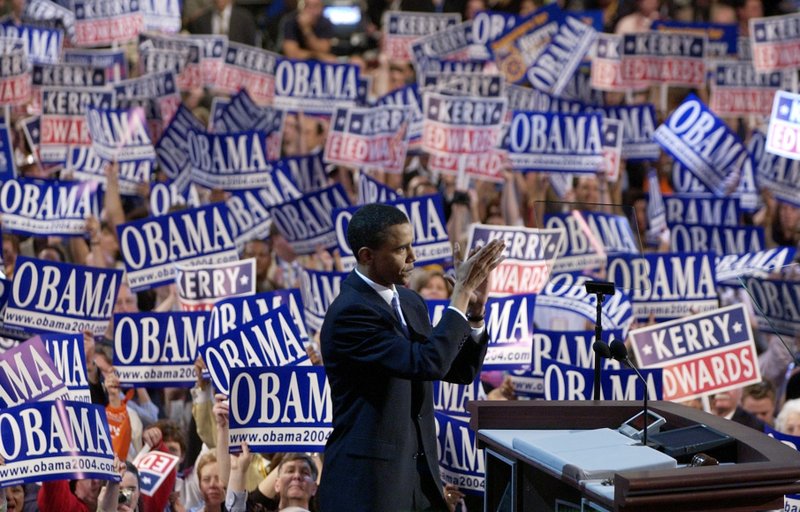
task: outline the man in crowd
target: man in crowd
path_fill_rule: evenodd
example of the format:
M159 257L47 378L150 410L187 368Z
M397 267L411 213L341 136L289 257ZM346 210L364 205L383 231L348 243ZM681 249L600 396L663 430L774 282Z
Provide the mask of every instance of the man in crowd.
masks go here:
M234 5L234 0L214 0L211 8L194 20L190 22L187 28L192 34L206 34L227 35L229 40L235 42L253 46L258 46L257 26L252 16L246 9Z
M323 16L323 0L300 0L297 10L286 17L281 28L283 39L281 50L286 57L296 59L334 60L335 58L331 52L335 31L333 24Z

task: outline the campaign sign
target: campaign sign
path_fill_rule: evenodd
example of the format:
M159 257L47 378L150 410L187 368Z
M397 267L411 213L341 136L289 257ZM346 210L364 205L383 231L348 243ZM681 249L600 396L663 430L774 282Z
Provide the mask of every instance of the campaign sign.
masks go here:
M139 480L141 483L140 490L143 495L152 497L154 495L177 465L180 459L179 457L171 454L159 451L150 451L146 452L142 451L136 457L133 462L139 473Z
M716 287L714 254L709 252L699 253L651 253L632 257L624 255L608 258L607 279L624 290L628 290L633 301L633 312L637 319L645 322L652 316L658 321L675 318L715 309L720 301Z
M383 36L381 42L381 52L391 61L411 62L411 44L416 40L421 37L438 32L461 22L461 15L457 13L430 13L416 12L386 11L382 18Z
M229 42L224 50L223 67L215 77L215 86L226 93L234 93L242 89L246 89L253 100L261 106L272 105L276 86L275 79L277 63L281 60L280 56L274 53L247 45Z
M71 64L83 66L89 68L99 67L105 69L106 75L106 82L122 80L127 79L127 60L123 49L84 49L68 48L63 51L62 60L63 64Z
M60 62L61 52L63 44L64 32L58 29L41 26L24 24L18 25L11 19L7 19L0 24L0 37L22 39L29 64L56 64Z
M800 207L800 159L785 158L762 150L760 159L755 152L751 153L753 162L756 168L756 178L759 186L770 191L776 200ZM763 136L759 137L756 132L750 140L759 139L763 140Z
M201 43L194 38L178 35L169 35L149 33L144 33L139 36L140 59L139 64L141 74L163 71L173 71L176 75L176 81L178 88L182 91L189 91L203 86L203 79L201 65Z
M0 409L5 409L29 402L37 402L67 398L68 390L59 372L41 339L34 337L0 354Z
M106 168L111 165L107 160L97 155L92 147L70 147L65 165L65 171L68 171L73 179L84 182L97 182L105 188L106 180ZM118 177L120 194L124 196L139 196L141 192L141 186L149 184L151 176L154 172L155 160L151 158L136 159L118 161Z
M736 57L738 48L737 42L738 36L738 26L735 24L686 22L669 20L655 20L651 26L651 30L662 32L680 33L694 35L704 33L707 37L706 52L706 56L710 58L719 58L728 56Z
M117 43L134 40L144 28L144 21L138 0L73 0L73 10L75 14L75 38L74 42L76 46L89 47L109 46L113 43Z
M83 334L43 334L38 337L43 343L68 391L69 400L91 403L91 397L87 373Z
M767 152L795 160L800 159L800 95L778 90L775 96L767 134L766 147Z
M267 133L251 130L242 132L213 134L191 129L188 133L188 146L192 180L195 183L211 189L234 190L258 188L268 186L272 178L269 171L272 169L267 152Z
M306 193L318 191L328 186L328 177L325 164L322 158L322 151L310 153L311 154L280 158L277 162L275 166L290 176L301 192Z
M469 49L473 42L471 20L463 23L453 25L415 40L411 45L412 62L418 71L426 70L428 60L439 59L453 61L467 60L470 56Z
M553 361L544 361L544 400L592 400L594 392L594 371ZM634 371L630 369L610 369L602 372L600 394L601 400L634 400L639 401L644 399L644 385ZM647 383L648 395L649 400L657 400L668 399L666 395L666 385L661 370L643 370L639 370Z
M233 368L231 372L230 412L230 445L233 450L243 442L247 443L251 451L259 453L284 452L322 452L332 431L333 410L330 387L323 367L288 367L250 368Z
M32 85L37 86L91 87L101 87L105 85L107 81L106 72L104 68L98 66L94 67L87 67L82 64L34 64L32 70Z
M529 367L532 359L532 346L534 307L536 298L536 294L525 294L499 298L491 298L487 301L486 308L487 313L486 328L489 338L489 343L483 367L484 371L522 369Z
M487 10L480 10L473 17L473 44L486 46L499 37L505 32L516 26L522 19L518 16L507 12Z
M800 34L797 30L797 25L800 20L800 13L793 13L781 16L772 16L761 18L750 18L749 23L750 42L753 64L757 71L763 73L779 70L795 70L800 67Z
M509 101L508 105L507 116L510 120L512 111L520 110L540 112L569 113L575 114L584 112L588 106L579 101L556 97L548 93L527 87L523 87L515 85L506 85L506 94Z
M457 485L460 491L466 494L482 496L485 488L485 459L483 450L478 448L476 436L476 432L470 428L469 417L455 416L436 411L434 415L436 424L437 440L437 451L439 455L439 465L440 475L443 483Z
M565 240L566 231L557 229L539 229L522 227L473 224L470 228L468 246L470 251L483 246L496 239L501 239L505 241L504 259L490 275L488 289L490 296L499 297L528 293L535 294L541 292L548 280L556 256Z
M326 140L323 158L326 162L361 168L366 167L377 167L387 172L402 173L404 169L408 140L409 110L401 107L377 106L379 107L351 109L337 108L334 112L328 136Z
M480 73L424 73L421 77L421 84L423 91L433 91L455 96L490 97L504 97L505 81L502 75L482 72Z
M65 29L70 41L74 41L74 25L75 17L74 12L70 9L71 5L67 6L48 0L29 0L25 2L23 17L27 19L40 20Z
M625 82L622 77L620 48L622 44L622 37L618 35L599 33L596 36L594 51L594 55L591 66L590 79L591 87L598 90L613 92L623 92L631 89L630 85Z
M226 50L228 45L228 38L224 35L200 34L193 34L190 38L200 44L201 49L200 56L200 61L201 75L204 87L215 88L217 85L217 80L223 78L222 76L225 65Z
M585 173L594 174L602 164L602 117L598 114L563 114L544 112L514 111L511 120L506 147L513 169L520 171L535 171Z
M726 227L734 227L739 226L740 211L738 198L729 197L718 197L708 194L674 194L663 197L667 223L672 224L681 223L685 225L702 225Z
M358 177L358 204L362 205L374 203L385 203L396 200L401 196L398 192L362 171Z
M720 119L712 113L696 95L690 94L655 132L654 138L662 147L678 161L687 167L700 181L717 195L725 195L736 183L741 168L747 156L747 152L737 135Z
M410 114L408 130L409 145L417 151L421 142L423 120L422 101L418 93L417 84L412 84L394 90L377 99L375 106L386 106L408 107Z
M764 227L758 226L721 227L714 225L688 225L682 224L668 224L670 231L670 250L674 252L700 252L711 251L719 255L738 254L761 251L766 248Z
M25 50L20 48L4 52L0 57L0 103L14 106L26 103L30 100L32 92L31 87L31 76L29 70Z
M99 218L103 195L99 192L97 183L47 180L46 181L21 178L6 181L0 188L0 209L3 215L3 229L17 234L40 236L44 235L83 236L86 232L86 218L91 215Z
M332 249L336 247L336 234L332 220L332 215L335 208L342 208L350 206L350 202L344 189L339 183L324 189L304 195L300 198L291 200L269 209L270 214L279 231L292 246L297 254L312 254L320 248Z
M230 226L238 247L251 240L264 240L269 237L272 223L272 218L269 212L269 208L288 201L302 197L302 193L295 187L290 178L278 168L270 173L272 177L271 185L261 188L232 191L226 202L230 217Z
M422 137L422 149L431 154L458 155L486 153L497 146L500 128L505 116L507 100L503 98L484 98L448 96L440 93L426 92L423 96L423 111L424 115Z
M775 94L784 84L784 73L780 71L765 73L757 72L750 61L727 61L717 63L710 82L711 88L710 107L717 115L725 117L734 117L755 115L767 117L771 111Z
M189 156L189 145L188 140L189 132L202 130L202 125L185 106L181 105L164 131L155 146L156 156L160 167L170 179L175 180L184 177L185 183L178 190L183 191L188 184L192 165Z
M716 261L716 279L719 285L725 283L734 286L740 286L739 277L755 276L765 279L771 272L779 270L793 262L796 254L796 247L776 247L771 249L742 254L718 255Z
M119 473L114 470L114 455L111 437L104 407L100 405L58 400L25 404L0 411L0 454L6 463L0 467L0 486L20 485L28 483L58 480L87 479L99 479L119 481Z
M101 109L90 107L87 112L87 122L93 148L96 154L107 160L155 159L155 153L150 135L147 128L144 109L136 108L124 110L114 109Z
M499 184L505 183L504 173L509 167L507 152L499 149L493 149L486 153L465 155L446 155L442 153L429 156L427 167L430 171L457 177L463 174L472 178Z
M738 304L630 331L630 340L641 368L663 368L664 400L687 400L709 394L738 388L762 381L748 313L744 305Z
M328 272L312 270L304 268L300 270L301 294L305 309L304 313L305 323L309 330L316 332L320 330L326 313L332 302L339 294L341 283L349 273L339 272Z
M283 289L242 297L237 297L221 300L215 303L210 312L209 326L207 339L211 340L216 339L244 324L250 323L254 319L259 317L278 307L285 305L287 306L298 330L303 346L307 343L309 338L304 319L304 308L300 290L293 288L291 289Z
M359 66L350 64L321 62L308 60L294 60L280 59L275 68L275 91L274 106L286 110L331 115L336 108L354 107L359 99L367 94L359 75Z
M114 367L118 372L121 384L135 386L144 385L162 387L176 386L183 387L191 387L196 381L194 364L205 342L209 315L205 312L148 312L146 313L114 314Z
M17 174L16 169L14 153L14 149L12 143L10 127L6 119L0 117L0 182L4 182L15 178Z
M78 145L83 146L89 146L91 142L86 114L90 107L96 107L108 109L115 107L115 101L114 92L108 89L89 87L84 88L74 87L42 87L42 107L40 148L41 158L44 163L63 163L66 159L69 147Z
M10 299L5 314L5 325L22 328L34 332L60 332L73 333L88 330L96 336L104 333L113 310L123 271L74 265L19 256L17 259Z
M605 174L607 183L617 183L620 172L624 124L620 121L604 117L602 125L602 147L603 161L599 170Z
M176 285L179 303L182 311L209 311L217 301L226 298L254 294L256 289L255 258L198 267L176 264Z
M641 105L602 107L592 107L588 110L602 114L604 119L620 120L623 124L622 157L628 161L653 161L658 160L660 153L659 145L654 141L653 136L656 130L657 119L654 104L642 104Z
M144 30L151 30L172 33L176 33L180 31L181 27L181 7L183 2L179 0L141 0L139 5L143 16Z
M215 121L214 128L215 133L237 132L251 130L261 131L267 133L266 150L271 159L276 159L281 153L282 138L286 112L282 110L269 107L259 107L243 88L240 92L232 96L229 103L223 107Z
M460 415L465 416L469 414L467 410L467 404L474 401L487 399L480 377L477 377L471 384L459 384L438 380L432 382L433 386L433 410L453 415Z
M759 306L759 312L757 316L758 328L763 332L771 334L776 332L783 335L794 336L800 331L800 294L796 281L773 279L764 279L754 276L746 278L742 284L753 297L753 302Z
M574 211L570 213L552 214L545 215L545 228L564 231L565 235L565 242L557 247L557 256L554 267L555 272L576 271L604 266L608 256L615 254L637 254L641 252L638 236L633 233L629 220L625 216L587 211Z
M520 84L526 83L526 71L544 49L553 35L557 32L564 17L563 13L557 4L549 4L533 12L502 33L488 45L498 68L509 83Z
M592 280L591 276L568 273L560 273L552 276L543 290L537 297L536 304L536 322L539 326L539 311L548 308L555 310L560 314L573 313L593 323L596 319L596 309L597 295L588 293L585 289L585 282ZM609 329L621 329L624 335L634 319L632 301L629 294L618 289L613 296L604 296L601 318L601 324L604 330Z
M228 394L232 382L231 370L235 368L254 367L279 367L291 365L311 365L296 325L287 306L279 306L260 316L251 322L243 324L213 340L208 340L201 348L203 357L216 389L221 393Z
M176 271L173 264L179 262L189 265L205 265L239 260L229 224L227 206L218 203L187 210L179 211L159 217L143 219L119 225L117 229L121 253L125 263L128 282L132 290L136 292L169 283L175 279Z
M412 245L417 265L425 265L437 263L444 263L452 257L452 250L447 232L442 198L440 194L434 194L406 199L402 198L386 203L401 210L408 218L413 230L413 238ZM347 238L347 228L350 219L358 208L353 208L333 210L332 216L338 247L343 260L351 260L345 263L346 268L353 268L355 264L355 256L349 246Z
M621 47L621 75L624 82L640 85L673 85L691 87L704 86L706 77L705 55L708 37L702 35L683 33L649 31L624 35Z
M548 92L556 96L561 96L578 67L597 37L597 33L591 26L584 23L575 16L566 15L548 44L537 57L527 71L527 78L534 88Z

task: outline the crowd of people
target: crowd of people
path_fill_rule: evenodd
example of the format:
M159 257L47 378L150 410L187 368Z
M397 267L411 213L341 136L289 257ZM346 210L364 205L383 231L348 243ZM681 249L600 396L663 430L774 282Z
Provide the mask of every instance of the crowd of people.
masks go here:
M246 444L230 456L227 401L204 375L203 360L196 361L197 383L191 388L122 388L113 366L113 321L104 337L85 336L85 352L92 402L105 406L122 479L118 484L93 480L55 481L6 488L4 510L53 512L64 510L172 511L317 510L316 496L324 462L320 454L294 453L252 454ZM390 61L380 53L381 19L387 10L461 13L465 21L486 8L525 16L540 7L538 0L429 0L371 1L362 6L362 29L369 42L341 56L333 24L323 14L324 0L276 1L261 7L235 5L235 0L185 0L182 10L183 29L190 34L221 34L233 41L273 50L289 58L348 62L361 65L362 75L372 77L372 98L416 81L411 63ZM535 205L544 201L629 205L638 212L631 225L642 241L647 239L648 169L655 168L662 195L675 193L671 159L664 152L656 163L621 162L621 177L611 183L604 173L574 178L560 198L546 173L504 171L502 184L476 179L466 190L454 177L429 171L425 154L409 155L405 172L399 175L370 170L368 174L407 197L439 193L444 201L450 241L465 246L470 223L539 227ZM149 215L148 186L137 196L120 195L118 166L107 166L102 217L87 219L85 237L26 237L4 232L2 255L6 278L13 279L17 256L109 268L123 268L116 228L123 223ZM711 396L706 404L699 400L690 404L761 430L767 425L785 434L800 436L800 373L776 334L755 332L763 382ZM565 2L565 10L601 9L604 31L620 34L646 31L654 21L667 19L737 24L740 36L748 36L750 18L792 12L794 5L758 0L708 0L693 2L678 0L578 0ZM274 224L268 239L247 241L240 257L256 259L257 292L299 287L299 269L338 270L338 254L321 249L312 255L299 255ZM742 224L764 227L768 247L800 247L800 207L775 200L767 190L761 190L758 212L741 216ZM304 155L324 148L329 119L297 113L285 116L281 156ZM138 472L131 462L142 449L168 452L180 458L179 467L152 497L141 494ZM68 177L58 169L38 164L18 122L31 114L23 107L10 109L18 176L51 179ZM177 311L175 286L135 293L123 282L113 312ZM450 298L449 268L435 265L416 269L409 286L430 301ZM517 400L511 377L493 372L481 376L489 399ZM183 103L206 125L215 91L204 89L184 93ZM330 166L327 176L330 183L340 183L356 205L358 169ZM445 488L450 510L479 510L481 502L448 483ZM22 23L26 0L0 0L0 9L13 23ZM763 120L729 119L729 124L747 143L755 128L764 128ZM317 334L307 349L313 365L323 363ZM199 190L202 203L225 199L224 191ZM673 87L669 105L675 107L689 90ZM128 76L137 76L135 45L128 47L131 65ZM668 239L646 247L645 251L669 251ZM727 302L750 301L741 291L725 297ZM626 101L609 92L606 100L614 104ZM799 334L787 342L796 353ZM356 481L352 488L336 492L356 493ZM646 100L648 95L635 95L634 100ZM158 170L152 181L163 178Z

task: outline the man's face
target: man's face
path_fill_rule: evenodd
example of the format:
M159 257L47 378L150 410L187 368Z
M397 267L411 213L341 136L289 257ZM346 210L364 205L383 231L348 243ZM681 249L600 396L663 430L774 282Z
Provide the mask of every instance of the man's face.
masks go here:
M396 224L387 229L385 240L381 246L375 249L361 248L360 255L366 256L359 259L366 264L369 279L386 287L397 285L407 286L416 258L412 247L413 235L411 223Z
M256 274L259 279L263 279L268 273L271 261L271 250L269 244L263 241L258 240L256 241L251 241L246 244L243 253L244 258L256 258Z
M139 312L138 306L137 297L126 284L122 284L119 289L113 312L116 313L134 313Z
M743 398L742 404L742 408L749 413L752 414L762 421L770 425L774 424L774 412L775 408L774 401L768 397L757 399L748 396Z
M311 468L306 460L300 459L287 461L281 464L279 476L275 486L276 491L282 499L295 501L307 502L316 494L317 486L313 478Z
M304 10L315 20L319 19L322 14L323 10L323 4L322 0L306 0Z

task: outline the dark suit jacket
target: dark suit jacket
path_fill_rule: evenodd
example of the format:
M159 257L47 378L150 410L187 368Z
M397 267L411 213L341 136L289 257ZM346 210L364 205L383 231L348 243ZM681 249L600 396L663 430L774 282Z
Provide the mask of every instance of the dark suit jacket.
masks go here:
M245 9L234 5L232 8L228 33L229 40L235 42L255 46L257 29L256 24L251 14ZM213 28L212 20L213 14L213 8L188 24L188 31L193 34L212 34Z
M425 301L416 292L397 286L404 317L408 325L411 339L407 338L391 307L360 277L353 272L343 281L340 293L328 310L321 331L321 348L326 372L330 383L333 408L333 431L327 443L320 487L320 503L322 512L410 510L417 469L415 454L423 450L436 487L441 491L433 410L432 380L442 380L466 384L472 382L480 370L486 350L486 336L480 344L472 341L470 325L460 314L448 309L437 326L432 330ZM446 505L440 492L438 507L445 510ZM418 426L423 446L418 445Z

